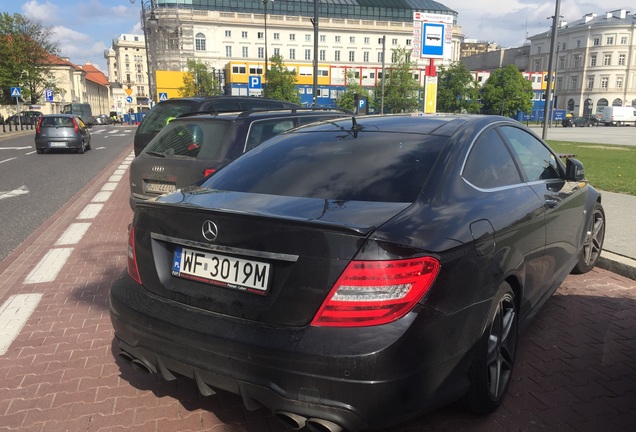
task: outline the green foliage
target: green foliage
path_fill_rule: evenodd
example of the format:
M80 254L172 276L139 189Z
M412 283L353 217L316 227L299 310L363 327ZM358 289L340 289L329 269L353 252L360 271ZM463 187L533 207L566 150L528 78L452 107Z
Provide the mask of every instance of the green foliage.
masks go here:
M0 103L15 104L15 99L10 97L10 87L20 86L22 91L22 99L24 103L37 104L45 88L51 88L52 79L50 75L51 66L48 55L57 53L58 49L55 43L51 41L52 29L30 20L19 14L10 15L3 12L0 16L0 85L2 92L0 99Z
M179 87L178 90L181 97L204 96L215 96L220 94L220 86L218 78L213 71L208 71L208 65L198 60L188 59L187 62L188 71L183 78L183 86Z
M471 113L479 113L481 106L479 99L480 88L473 76L463 63L457 62L447 68L441 66L438 75L437 112L458 113L466 112Z
M557 153L572 154L584 164L586 176L592 185L601 190L636 195L636 146L627 146L556 141L548 140L550 145Z
M352 112L356 110L356 103L354 99L354 94L359 94L367 97L367 102L370 107L375 105L373 93L368 89L359 84L358 78L355 71L349 70L347 73L345 91L338 98L336 102L337 106Z
M394 61L389 68L388 72L388 76L385 76L384 101L385 112L392 113L411 112L416 111L419 107L419 93L422 89L417 80L413 75L413 65L410 59L411 50L403 48L392 49L393 54L392 57ZM381 95L381 88L377 88L375 93Z
M300 103L300 97L296 88L296 75L294 71L291 71L286 68L283 61L283 57L279 55L275 55L270 58L270 65L267 76L267 93L268 97L277 99L282 101L286 101L296 103Z
M518 111L526 112L530 112L532 108L532 101L533 97L532 84L523 77L515 65L509 65L505 67L494 71L484 85L482 89L482 102L486 111L491 114L498 114L510 117L516 117Z

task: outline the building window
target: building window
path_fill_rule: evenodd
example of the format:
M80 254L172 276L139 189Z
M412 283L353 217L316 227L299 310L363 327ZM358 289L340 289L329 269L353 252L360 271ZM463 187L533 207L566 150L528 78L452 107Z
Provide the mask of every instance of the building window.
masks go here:
M621 39L621 45L626 45L628 42L628 37L624 36L622 36Z
M370 37L364 37L364 44L370 44Z
M326 35L320 35L320 39L319 39L322 43L326 42Z
M377 62L379 63L383 62L383 54L382 52L378 52L378 57Z
M541 71L542 67L541 66L541 60L535 60L534 65L534 71Z
M606 45L613 45L614 43L614 38L610 36L606 38Z
M558 68L560 69L564 69L565 67L565 56L560 56L559 59Z
M580 66L581 55L576 55L574 58L574 68L578 69Z
M589 76L587 80L587 89L593 89L594 87L594 78L593 76Z
M280 56L280 48L274 48L274 55L276 56Z
M604 66L608 66L611 65L611 54L606 54L604 55L603 64Z
M541 54L542 52L542 48L543 47L539 46L537 48L537 54Z
M322 49L324 50L319 50L319 61L326 61L326 50Z
M264 39L264 32L257 32L257 39Z
M231 58L232 56L232 46L227 46L226 45L225 50L226 57Z
M597 64L597 56L596 54L592 54L590 57L590 66L596 66Z
M354 36L350 36L350 43L355 43L355 38Z
M396 46L397 44L398 46L398 40L397 38L393 38L392 41L392 45Z
M274 40L280 40L280 33L274 33L273 36Z
M335 50L334 53L334 60L336 61L340 61L340 50Z
M557 77L556 84L556 89L559 90L563 88L563 78L561 77Z
M370 53L368 51L364 51L366 52L363 52L363 61L366 63L370 62L369 61Z
M566 50L566 43L564 43L566 42L562 43L561 49L564 50Z
M624 54L619 54L618 66L619 65L624 66L626 61L626 55Z
M248 32L246 31L241 31L241 38L248 38Z
M311 42L311 34L305 34L305 42Z
M616 80L616 88L618 89L622 89L623 85L623 78L621 77L617 77Z
M249 68L249 74L252 75L262 75L263 73L263 68L260 66L253 66Z
M296 35L292 33L292 34L289 35L289 39L290 41L294 41L296 40L295 36Z
M265 47L258 47L257 50L257 57L261 59L265 57L264 48Z
M289 51L289 59L291 60L295 60L296 58L296 50L293 48L292 47Z
M574 76L570 78L572 79L571 80L570 84L571 84L570 88L573 89L577 89L578 87L578 77Z
M580 48L581 46L581 40L577 40L576 43L576 48Z
M248 47L242 47L242 57L244 58L248 58L249 56L249 51Z
M411 46L411 39L406 39L406 46Z
M609 79L608 77L604 77L602 78L601 79L601 88L606 89L608 88Z
M349 61L351 62L355 62L355 51L349 51Z
M204 34L202 33L197 33L195 37L195 50L198 51L206 51L206 38Z
M599 46L600 44L600 39L599 37L595 37L593 40L593 45L595 46Z
M240 66L232 66L232 73L235 74L245 74L247 69L246 70L246 66L242 65Z
M336 43L340 43L341 41L341 36L337 35L335 37L335 41Z
M310 60L312 59L311 54L311 49L305 49L304 52L304 59L306 60Z
M225 37L229 37L227 38L231 37L231 30L225 30Z

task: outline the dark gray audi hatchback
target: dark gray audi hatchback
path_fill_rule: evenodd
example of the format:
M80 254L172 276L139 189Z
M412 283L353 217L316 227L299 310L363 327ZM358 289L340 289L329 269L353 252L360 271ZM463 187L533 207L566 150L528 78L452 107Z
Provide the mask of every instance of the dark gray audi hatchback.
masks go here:
M606 223L600 195L585 179L582 163L574 159L563 160L526 127L514 120L497 116L403 115L354 117L306 126L278 135L232 161L202 183L136 206L128 243L128 269L110 289L110 314L121 357L168 380L191 377L204 396L220 389L239 394L249 410L265 406L294 429L306 426L315 432L385 428L455 400L471 412L488 413L500 406L513 375L518 336L570 272L588 272L600 258Z

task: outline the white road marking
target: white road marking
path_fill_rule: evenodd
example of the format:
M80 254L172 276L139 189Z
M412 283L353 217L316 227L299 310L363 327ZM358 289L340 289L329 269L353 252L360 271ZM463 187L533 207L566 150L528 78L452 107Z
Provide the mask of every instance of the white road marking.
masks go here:
M29 189L25 186L21 186L21 187L12 191L0 191L0 199L9 198L26 194L30 193Z
M7 150L19 150L30 149L33 147L31 146L23 146L21 147L0 147L0 150L6 149Z
M98 192L93 198L91 201L93 203L101 203L105 202L109 199L112 194L112 192Z
M49 250L47 253L26 278L24 283L28 284L50 282L54 281L69 257L73 250L73 248L58 248Z
M56 242L55 245L59 246L64 245L73 245L78 243L82 239L84 235L90 227L91 223L82 222L71 224L62 235Z
M103 204L88 204L84 209L79 215L76 219L94 219L99 213L103 207Z
M10 158L5 160L0 161L0 164L3 163L11 161L17 159L16 157L12 157L14 158Z
M35 293L29 294L21 294L10 296L0 308L0 355L4 355L11 344L19 334L22 329L42 298L42 294Z

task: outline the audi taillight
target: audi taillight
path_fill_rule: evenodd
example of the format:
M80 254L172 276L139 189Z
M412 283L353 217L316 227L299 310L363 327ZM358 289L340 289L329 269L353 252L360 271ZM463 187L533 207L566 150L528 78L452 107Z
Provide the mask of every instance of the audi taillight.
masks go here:
M423 257L414 259L383 261L352 261L341 275L311 323L315 326L326 326L349 327L382 325L400 319L410 311L423 297L435 281L440 268L439 260L431 257Z
M129 234L127 256L128 254L127 267L129 276L137 283L142 284L139 273L137 264L135 247L134 234L134 227L131 226L129 230Z

